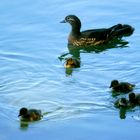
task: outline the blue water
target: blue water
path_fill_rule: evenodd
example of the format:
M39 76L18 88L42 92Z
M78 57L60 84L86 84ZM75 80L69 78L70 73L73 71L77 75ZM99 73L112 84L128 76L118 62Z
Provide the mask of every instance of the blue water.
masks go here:
M74 2L70 0L59 0L52 1L46 0L42 1L32 0L12 0L14 1L5 0L0 3L0 63L1 67L0 72L0 128L0 140L7 140L39 139L60 140L91 140L95 139L102 140L130 140L138 138L140 127L140 108L138 107L126 112L126 118L121 120L119 110L115 108L113 104L116 99L111 96L109 87L111 79L118 79L136 84L135 92L140 93L140 84L139 80L140 74L140 54L139 56L140 48L140 24L139 9L140 1L136 0L131 1L125 0L104 0L95 2L92 0L83 1L79 0ZM63 65L64 59L72 55L67 46L67 37L70 30L70 25L58 23L68 14L75 14L82 20L82 30L93 28L108 27L118 23L123 23L132 25L135 29L134 33L131 37L123 38L123 41L129 43L123 47L110 48L99 52L94 51L88 52L80 49L79 55L81 60L81 67L72 71L70 75L66 71ZM35 108L40 109L44 112L51 112L43 117L41 121L29 124L28 127L21 127L19 118L17 116L21 107Z

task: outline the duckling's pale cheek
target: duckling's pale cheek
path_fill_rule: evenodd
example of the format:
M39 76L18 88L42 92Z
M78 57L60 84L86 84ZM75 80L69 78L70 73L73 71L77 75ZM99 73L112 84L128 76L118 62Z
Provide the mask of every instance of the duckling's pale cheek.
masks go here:
M34 121L32 117L30 117L29 121Z
M72 68L72 66L70 65L66 65L65 68Z
M133 88L132 85L130 85L127 87L131 90Z

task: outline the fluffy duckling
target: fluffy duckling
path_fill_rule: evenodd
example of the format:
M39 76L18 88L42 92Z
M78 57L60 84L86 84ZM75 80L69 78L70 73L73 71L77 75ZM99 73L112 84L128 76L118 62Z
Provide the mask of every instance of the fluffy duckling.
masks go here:
M126 108L130 106L129 101L125 98L120 98L114 103L115 107L119 108L124 107L122 108Z
M76 68L80 67L80 61L78 59L74 58L67 58L65 64L64 62L64 67L67 68Z
M30 121L28 122L40 120L43 116L41 112L41 110L33 109L28 109L24 107L20 109L18 117L21 117L21 120L24 121Z
M130 93L129 96L129 101L134 104L136 105L140 105L140 94Z
M114 89L112 90L116 92L122 92L127 93L131 91L132 91L135 86L134 84L131 84L127 82L119 82L118 80L115 80L111 81L111 83L110 88Z

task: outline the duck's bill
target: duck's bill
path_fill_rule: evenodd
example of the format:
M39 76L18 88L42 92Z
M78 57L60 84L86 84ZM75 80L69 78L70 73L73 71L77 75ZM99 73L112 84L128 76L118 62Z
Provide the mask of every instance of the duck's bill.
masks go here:
M59 23L66 23L66 20L63 20Z

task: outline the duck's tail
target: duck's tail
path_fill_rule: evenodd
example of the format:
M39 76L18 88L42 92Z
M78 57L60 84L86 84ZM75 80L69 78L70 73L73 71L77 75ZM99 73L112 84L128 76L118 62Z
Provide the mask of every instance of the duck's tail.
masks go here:
M132 33L133 35L134 29L132 26L126 24L122 25L124 24L118 24L113 26L109 29L111 30L110 36L115 37L117 37L130 36Z

